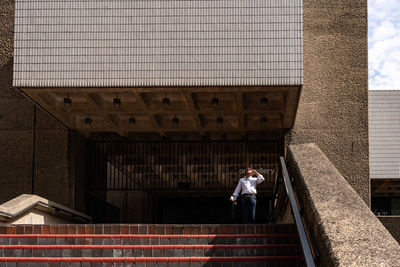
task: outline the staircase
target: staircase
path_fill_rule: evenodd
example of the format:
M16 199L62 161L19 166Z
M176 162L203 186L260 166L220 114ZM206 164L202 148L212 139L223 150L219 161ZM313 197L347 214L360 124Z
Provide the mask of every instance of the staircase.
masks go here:
M0 266L144 266L247 266L305 266L299 243L295 225L289 224L284 225L272 224L242 225L134 225L36 225L0 226Z

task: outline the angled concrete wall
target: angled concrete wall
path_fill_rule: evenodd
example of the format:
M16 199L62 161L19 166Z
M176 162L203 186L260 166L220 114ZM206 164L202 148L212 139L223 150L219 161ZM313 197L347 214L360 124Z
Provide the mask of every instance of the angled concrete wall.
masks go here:
M302 144L289 146L288 160L294 182L294 188L304 208L303 216L311 236L317 247L321 257L320 266L400 266L400 246L369 208L363 200L344 178L327 157L315 144Z

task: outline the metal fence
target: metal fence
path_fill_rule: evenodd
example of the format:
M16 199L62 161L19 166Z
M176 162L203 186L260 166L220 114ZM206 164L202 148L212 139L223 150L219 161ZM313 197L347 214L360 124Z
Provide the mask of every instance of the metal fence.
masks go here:
M204 189L208 191L232 191L240 178L244 176L244 172L247 167L257 169L267 180L259 187L261 191L265 190L272 191L273 183L278 172L279 156L282 150L282 143L278 141L266 141L170 141L148 142L92 142L89 156L89 182L88 187L92 190L131 190L164 191L180 190L189 191L200 191Z

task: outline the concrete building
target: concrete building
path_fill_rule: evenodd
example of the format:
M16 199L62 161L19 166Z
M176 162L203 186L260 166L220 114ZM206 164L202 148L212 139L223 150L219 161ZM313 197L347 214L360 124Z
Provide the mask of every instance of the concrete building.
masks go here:
M356 264L364 267L366 262L400 262L398 245L370 211L370 190L368 140L367 1L336 1L324 2L311 0L275 1L134 1L6 0L1 7L1 32L0 135L1 139L0 170L0 201L4 202L21 194L35 194L89 215L98 223L232 223L232 207L228 199L245 167L252 167L262 171L266 180L258 189L259 200L257 222L262 223L272 219L266 214L279 206L275 222L291 220L290 209L282 194L276 199L276 189L283 190L278 181L285 169L279 156L286 157L292 174L296 179L296 195L301 201L306 215L303 219L325 266ZM167 231L167 226L136 226L136 232ZM100 226L99 233L109 233L110 226ZM219 233L240 230L237 228L220 228ZM372 261L361 255L370 252L373 257ZM26 228L16 228L15 232L26 233Z
M370 166L371 188L371 196L378 202L382 202L382 205L389 204L389 206L383 207L381 205L382 211L377 207L375 212L380 214L383 213L387 215L400 215L398 200L399 195L400 163L400 158L398 153L400 138L398 134L400 123L400 91L396 90L371 90L369 93L369 121L370 143ZM374 200L371 205L374 211Z
M66 1L44 8L45 2L16 2L16 14L14 26L14 2L10 1L2 6L3 15L2 82L2 132L4 145L1 180L11 188L2 194L3 202L21 193L32 192L63 204L84 211L85 207L83 184L87 164L83 163L90 153L85 144L90 140L116 141L203 140L271 140L283 145L314 142L324 151L366 203L369 203L368 155L367 98L367 8L365 2L323 4L316 1L292 2L283 7L259 3L259 9L250 8L249 2L237 3L227 9L228 2L219 2L212 6L194 6L202 2L192 3L176 16L183 20L175 26L140 26L142 22L128 19L139 15L147 23L165 23L171 9L164 9L156 4L142 7L147 12L135 14L138 7L102 4L78 7L79 3ZM186 27L184 23L198 23L194 18L206 19L213 28ZM193 21L185 21L186 11L194 12L201 7L199 14L193 13ZM139 37L134 39L116 30L129 31ZM107 201L114 193L95 195ZM167 108L162 105L163 98L168 98L171 104ZM113 98L121 99L121 106L113 105ZM154 45L150 57L146 43ZM176 50L176 45L181 37L180 46L187 50ZM241 22L228 27L229 19ZM217 109L211 102L214 97L219 101ZM35 123L33 102L38 106ZM172 124L175 117L179 119L179 127ZM216 56L210 57L204 51L213 52ZM141 72L140 66L148 68L146 73ZM209 42L210 38L217 38L218 43ZM162 48L157 48L157 40L161 40ZM269 104L260 103L265 96ZM166 79L161 79L160 73L167 74ZM231 50L228 42L236 42ZM198 68L208 75L199 75ZM50 182L54 185L51 190L47 189ZM95 25L106 25L107 30ZM138 39L149 41L142 44ZM236 64L221 64L232 61ZM261 69L266 71L259 75Z
M370 166L372 211L377 215L382 222L397 240L400 240L400 208L400 194L399 190L400 186L400 168L399 170L400 157L398 152L400 139L398 134L400 122L400 90L371 90L369 93L369 119L370 149Z

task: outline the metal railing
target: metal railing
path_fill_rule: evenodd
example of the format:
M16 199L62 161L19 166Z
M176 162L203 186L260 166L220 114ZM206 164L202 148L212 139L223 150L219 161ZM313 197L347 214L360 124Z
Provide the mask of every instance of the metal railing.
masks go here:
M271 192L279 166L278 158L283 144L278 140L238 140L236 141L158 141L136 142L95 142L91 144L89 163L89 176L88 189L93 190L130 190L163 191L189 190L196 191L204 190L211 191L231 191L236 186L238 179L244 175L244 171L248 166L257 169L264 175L266 180L259 188L260 192Z
M298 205L292 186L292 182L289 175L284 158L281 155L280 160L281 168L283 180L283 183L285 186L286 193L291 207L292 213L299 235L301 245L307 266L310 267L314 267L315 263L314 259L309 240L308 239L303 221L301 217ZM278 194L278 190L280 181L278 180L280 179L279 175L276 179L274 187L272 203L272 207L275 209L279 195Z

